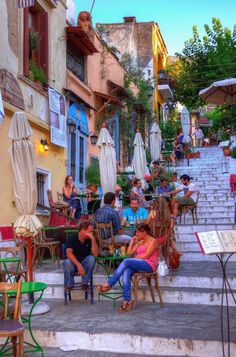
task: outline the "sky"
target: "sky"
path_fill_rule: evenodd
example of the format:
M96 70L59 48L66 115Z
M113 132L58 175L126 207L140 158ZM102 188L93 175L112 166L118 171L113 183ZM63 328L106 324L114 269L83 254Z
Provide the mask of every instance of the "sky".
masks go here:
M177 52L182 52L185 41L192 37L192 29L193 25L197 25L200 36L204 35L204 24L211 24L211 19L215 17L220 19L224 27L229 27L232 31L234 23L236 25L236 0L146 0L95 0L92 15L93 27L98 23L104 23L123 22L123 17L128 16L136 16L137 22L149 21L153 21L157 22L159 26L167 47L169 54L173 55ZM81 11L90 11L93 0L74 0L77 14Z

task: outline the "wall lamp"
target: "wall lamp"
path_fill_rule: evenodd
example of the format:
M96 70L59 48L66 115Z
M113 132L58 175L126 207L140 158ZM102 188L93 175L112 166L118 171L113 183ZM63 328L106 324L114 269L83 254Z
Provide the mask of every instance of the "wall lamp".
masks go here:
M49 150L49 145L46 138L45 140L43 139L41 139L41 144L43 147L45 152Z
M89 133L91 145L95 146L97 144L98 136L93 132L91 132Z

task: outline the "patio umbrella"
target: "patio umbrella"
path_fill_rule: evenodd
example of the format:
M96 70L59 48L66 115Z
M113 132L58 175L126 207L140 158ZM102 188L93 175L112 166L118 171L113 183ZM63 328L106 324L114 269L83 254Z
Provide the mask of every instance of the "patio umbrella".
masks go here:
M207 102L218 105L221 104L227 104L231 105L236 103L236 78L230 78L224 80L213 82L209 87L204 89L199 92L199 96Z
M99 162L100 179L103 193L104 194L108 192L115 192L116 183L117 179L117 172L116 157L115 146L114 141L105 126L104 123L101 129L97 143L100 149Z
M144 145L140 132L137 132L135 135L134 144L134 148L133 165L136 177L141 180L144 179L146 167L146 156L145 152Z
M188 143L191 141L190 134L190 120L189 113L186 107L183 107L182 111L181 112L181 124L184 136L182 142L187 144Z
M150 146L151 160L153 161L157 161L160 159L161 149L161 142L162 140L161 135L161 131L158 124L155 121L152 125L150 132Z
M36 169L33 144L29 139L32 133L32 130L23 112L17 112L13 115L9 130L8 136L12 141L9 148L9 151L12 168L13 180L13 191L16 208L20 215L14 223L16 234L20 236L27 237L28 249L27 248L28 260L28 266L29 280L33 281L32 255L31 244L31 240L33 236L37 235L38 231L42 226L41 222L39 220L35 215L37 199Z

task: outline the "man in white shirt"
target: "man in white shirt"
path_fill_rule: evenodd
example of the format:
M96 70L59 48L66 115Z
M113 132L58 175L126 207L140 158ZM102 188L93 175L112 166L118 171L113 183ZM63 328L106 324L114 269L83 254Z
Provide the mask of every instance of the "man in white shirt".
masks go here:
M196 146L199 147L197 146L201 147L202 145L202 141L204 137L204 135L202 131L199 127L200 126L196 126L195 129L193 136L194 134L196 141Z
M175 219L177 216L178 212L178 208L181 206L191 206L195 204L197 200L198 195L197 193L198 191L195 185L196 184L191 183L190 180L190 176L186 174L185 174L180 177L182 184L179 188L176 189L176 192L182 192L183 190L184 195L182 196L176 195L176 196L173 200L172 206L173 208L173 223L172 227L173 229Z

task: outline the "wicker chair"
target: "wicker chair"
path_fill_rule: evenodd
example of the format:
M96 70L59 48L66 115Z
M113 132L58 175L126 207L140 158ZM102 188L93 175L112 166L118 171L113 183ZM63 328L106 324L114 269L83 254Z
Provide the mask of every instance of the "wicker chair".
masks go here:
M8 349L9 338L11 339L13 350L12 356L17 357L23 357L24 355L23 345L24 339L24 325L19 321L20 315L20 307L21 285L21 280L19 280L18 283L6 283L4 282L0 283L0 294L4 295L3 301L5 305L4 314L4 318L0 322L0 338L7 338L5 343L0 350L0 356L2 353L7 347ZM9 298L7 292L10 290L17 290L15 301L15 307L13 315L13 319L8 319L9 307ZM19 343L17 343L17 338L19 339Z
M51 239L46 238L44 229L41 229L38 234L38 235L34 237L34 248L33 259L34 263L37 262L36 264L38 265L42 262L44 254L45 249L48 249L50 253L52 259L52 263L54 264L54 260L57 254L58 267L60 267L60 241L55 241Z

